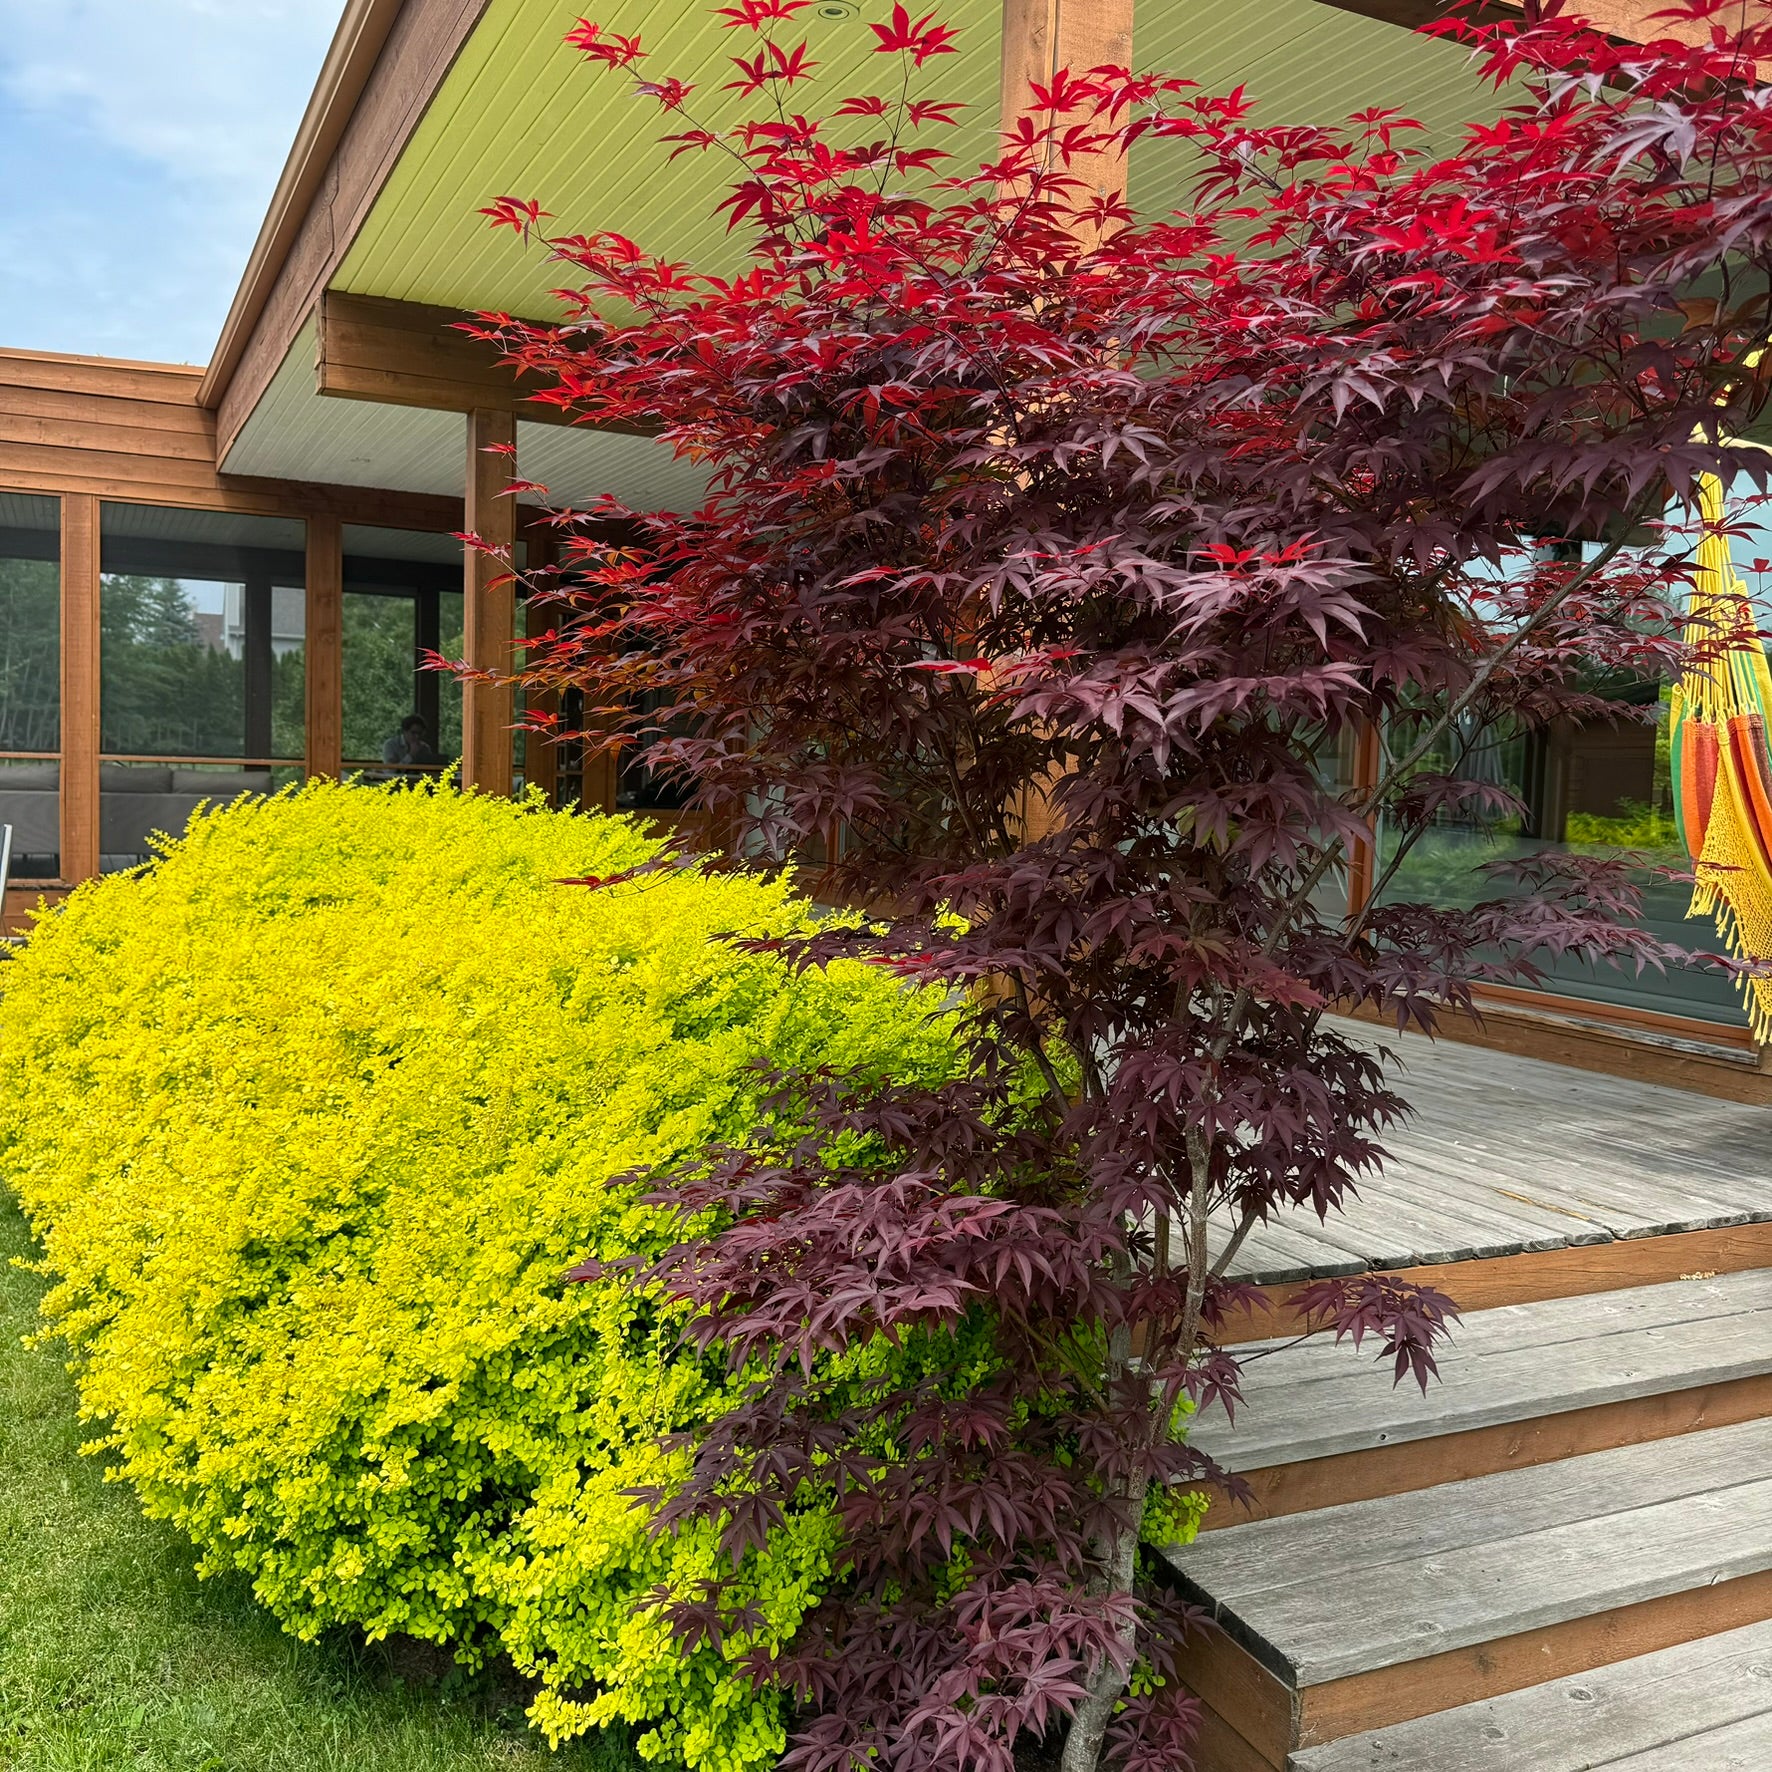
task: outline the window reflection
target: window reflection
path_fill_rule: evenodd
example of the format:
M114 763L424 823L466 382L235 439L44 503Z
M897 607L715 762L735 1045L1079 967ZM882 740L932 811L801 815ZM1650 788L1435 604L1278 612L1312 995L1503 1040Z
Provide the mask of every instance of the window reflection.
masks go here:
M10 870L13 879L52 879L59 876L60 698L59 500L0 492L0 825L12 826Z
M378 778L411 774L437 774L459 758L461 749L461 684L454 676L423 668L427 653L458 659L464 650L462 544L449 535L349 525L344 529L343 704L345 768ZM417 746L409 742L416 732L423 734Z
M1690 868L1674 824L1669 747L1669 687L1657 681L1597 672L1585 687L1622 708L1614 719L1560 719L1538 726L1455 730L1421 763L1422 770L1503 788L1519 802L1517 811L1487 815L1470 803L1445 810L1396 868L1396 833L1381 826L1376 862L1386 899L1462 907L1519 889L1486 869L1546 850L1605 857L1629 854L1642 862L1635 876L1644 898L1640 925L1658 938L1688 950L1714 951L1718 944L1709 924L1687 918L1691 886L1665 875ZM1726 977L1682 968L1641 974L1539 954L1547 989L1562 996L1738 1027L1746 1026L1738 998Z
M100 865L108 869L132 865L151 852L156 832L176 836L204 800L229 800L241 793L263 793L298 777L305 744L305 529L297 520L108 503L101 506L100 591Z

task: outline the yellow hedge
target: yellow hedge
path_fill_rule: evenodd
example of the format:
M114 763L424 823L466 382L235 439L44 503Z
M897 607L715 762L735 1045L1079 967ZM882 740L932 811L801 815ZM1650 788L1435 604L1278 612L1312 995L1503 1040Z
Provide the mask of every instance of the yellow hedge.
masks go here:
M542 1683L531 1715L556 1740L617 1716L644 1725L642 1752L705 1772L767 1765L783 1741L777 1712L709 1649L685 1656L639 1598L710 1566L706 1538L654 1540L623 1490L670 1474L656 1436L705 1421L722 1407L724 1374L678 1349L672 1323L630 1284L563 1285L561 1270L590 1250L609 1256L656 1247L660 1218L604 1181L746 1133L758 1089L755 1060L932 1075L952 1061L931 1006L860 965L795 977L716 938L799 926L807 911L783 885L678 871L595 892L559 880L620 871L652 848L630 824L443 792L320 785L207 814L151 870L82 887L0 971L0 1170L25 1204L54 1279L45 1314L74 1350L84 1409L147 1509L188 1533L206 1570L241 1568L286 1627L304 1638L335 1624L438 1640L470 1664L501 1647ZM775 1632L787 1632L829 1571L829 1526L811 1517L787 1529L755 1572L759 1607Z

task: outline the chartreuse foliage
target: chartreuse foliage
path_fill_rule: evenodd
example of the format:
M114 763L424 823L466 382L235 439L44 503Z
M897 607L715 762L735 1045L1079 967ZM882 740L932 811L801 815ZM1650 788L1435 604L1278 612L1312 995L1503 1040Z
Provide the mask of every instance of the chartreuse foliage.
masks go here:
M733 1671L732 1659L790 1634L831 1573L834 1527L816 1508L788 1521L746 1573L761 1621L752 1634L688 1651L641 1601L659 1583L687 1587L716 1567L708 1530L654 1537L628 1491L678 1474L658 1436L711 1422L731 1397L725 1364L681 1345L674 1316L627 1279L565 1284L574 1260L656 1252L670 1236L663 1215L607 1181L638 1166L658 1170L750 1130L764 1084L757 1064L937 1078L952 1068L952 1043L930 1000L854 962L800 975L719 938L802 928L808 912L784 884L666 869L596 890L562 882L622 873L657 847L630 824L453 794L314 784L298 793L209 813L149 871L82 887L6 968L0 1028L0 1162L42 1242L48 1323L75 1351L82 1408L147 1509L189 1535L207 1572L239 1570L289 1631L306 1638L334 1625L442 1642L470 1666L504 1650L541 1684L530 1715L555 1740L618 1717L641 1725L641 1752L707 1772L766 1765L784 1741L776 1702Z

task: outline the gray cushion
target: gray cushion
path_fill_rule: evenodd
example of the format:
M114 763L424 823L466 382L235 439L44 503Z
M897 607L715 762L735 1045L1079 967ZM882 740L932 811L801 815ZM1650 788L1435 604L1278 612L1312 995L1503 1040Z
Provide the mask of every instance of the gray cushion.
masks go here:
M41 791L53 791L59 789L60 771L59 761L35 761L11 763L0 762L0 792Z
M55 793L42 789L16 793L0 788L0 824L13 825L13 851L15 856L56 854L59 850L59 797Z
M163 794L171 792L173 771L170 767L156 765L105 763L100 767L100 787L103 794L131 793L146 794Z
M243 792L266 793L270 791L271 779L269 770L249 770L182 768L175 767L172 771L171 789L174 793L198 795L209 798L230 799Z

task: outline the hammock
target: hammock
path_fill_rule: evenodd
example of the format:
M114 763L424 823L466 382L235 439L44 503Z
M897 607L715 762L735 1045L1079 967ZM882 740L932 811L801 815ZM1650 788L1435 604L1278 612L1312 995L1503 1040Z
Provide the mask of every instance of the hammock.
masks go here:
M1724 522L1722 482L1707 474L1699 482L1698 514L1703 528L1684 638L1703 651L1673 690L1669 727L1676 826L1697 873L1689 915L1712 917L1723 939L1742 957L1772 958L1772 755L1768 751L1768 717L1772 715L1772 677L1744 582L1734 573ZM1741 980L1745 1004L1757 1039L1772 1042L1772 978Z

